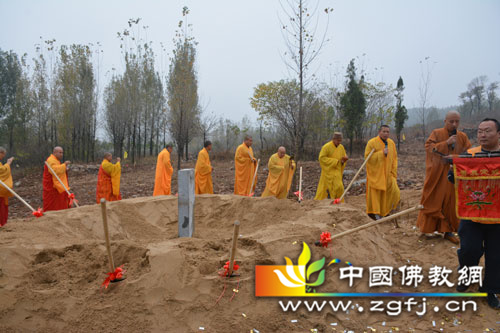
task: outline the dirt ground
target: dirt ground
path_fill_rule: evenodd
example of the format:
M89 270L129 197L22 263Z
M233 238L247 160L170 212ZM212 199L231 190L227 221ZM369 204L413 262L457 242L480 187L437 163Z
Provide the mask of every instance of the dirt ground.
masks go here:
M70 183L83 207L48 213L38 219L33 218L12 199L10 220L0 231L0 332L256 332L492 332L500 330L500 312L489 308L483 299L477 299L478 311L433 312L434 305L443 308L444 298L427 298L427 313L421 316L416 314L422 307L395 316L369 311L359 312L359 307L370 308L370 298L353 298L351 307L346 311L307 312L303 307L295 312L283 312L276 298L255 298L255 265L285 265L285 255L296 263L304 241L312 250L312 260L337 258L365 268L378 265L397 267L418 264L426 271L433 265L445 266L453 271L450 281L457 281L456 246L440 237L422 238L415 226L416 212L398 218L399 228L389 222L334 240L330 250L313 246L324 230L335 234L371 222L364 212L365 206L364 185L355 188L343 205L331 205L329 201L312 201L320 172L318 162L303 162L305 201L300 203L293 199L251 198L231 195L234 175L230 162L215 161L214 185L216 194L197 196L195 208L195 232L193 238L177 238L177 198L173 196L151 197L154 177L154 161L134 167L124 166L122 187L123 201L109 203L109 224L115 263L126 268L126 280L113 284L107 289L99 289L109 270L104 243L100 207L94 204L96 177L95 170L70 172ZM399 183L401 187L402 210L419 203L424 175L424 159L408 149L400 154ZM454 288L432 287L426 279L417 287L400 286L400 275L395 275L393 287L368 288L367 274L350 288L336 279L339 265L328 269L325 290L340 292L453 292ZM224 282L217 274L228 259L235 219L241 223L236 260L240 264L239 277ZM27 173L18 189L35 206L41 205L41 179L39 174ZM267 170L263 166L259 178L257 196L263 189ZM358 157L351 160L347 169L355 171L363 160ZM346 185L352 174L344 180Z

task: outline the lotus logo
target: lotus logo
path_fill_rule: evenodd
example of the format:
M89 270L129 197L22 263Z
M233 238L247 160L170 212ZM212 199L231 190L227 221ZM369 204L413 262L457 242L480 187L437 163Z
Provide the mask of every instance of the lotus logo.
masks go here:
M301 288L306 287L307 292L316 291L312 288L322 285L325 279L325 257L308 265L311 258L311 252L307 244L303 241L303 249L298 259L298 264L294 265L291 259L285 256L286 266L286 272L288 276L285 276L282 271L276 269L273 271L278 277L280 282L285 286L291 288ZM311 275L319 271L318 277L315 282L310 282ZM341 261L338 259L334 259L327 266Z

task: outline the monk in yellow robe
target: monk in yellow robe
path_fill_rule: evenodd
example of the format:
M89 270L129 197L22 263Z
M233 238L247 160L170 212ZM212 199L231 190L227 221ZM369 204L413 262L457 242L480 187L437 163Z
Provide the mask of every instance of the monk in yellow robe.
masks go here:
M287 156L285 147L279 147L278 152L272 155L269 160L268 165L269 172L265 189L261 196L263 197L274 196L279 199L286 199L288 193L290 188L296 167L295 161L288 155Z
M400 191L397 184L397 153L395 143L389 138L390 130L388 125L382 125L379 130L378 136L369 140L365 149L365 160L374 148L374 152L366 165L367 178L366 189L366 201L367 205L366 210L369 216L376 219L386 216L397 206L400 200Z
M344 191L343 180L343 174L346 163L348 159L344 148L342 144L342 134L339 132L335 132L331 141L323 145L318 158L321 166L321 174L319 183L317 189L315 200L322 200L328 198L328 196L332 199L336 199L341 197Z
M212 142L207 140L204 144L204 148L199 152L198 157L195 168L195 194L213 194L212 172L214 169L211 165L209 154L212 148Z
M7 152L5 148L0 147L0 180L7 186L12 189L13 185L13 181L11 173L11 164L14 158L12 157L8 159L5 165L1 163ZM13 196L10 191L9 191L2 185L0 185L0 228L7 223L8 215L8 198Z
M460 122L460 114L455 111L451 111L446 114L443 128L435 129L430 135L425 144L426 154L426 172L424 186L422 192L421 204L425 207L419 213L417 221L417 225L422 233L432 233L436 232L444 233L444 238L456 244L460 243L458 238L452 234L458 230L459 221L456 215L455 204L455 192L454 185L448 181L447 175L451 165L444 160L441 155L459 155L472 146L466 134L457 130Z
M70 208L70 199L64 187L65 186L68 191L70 190L67 174L67 166L71 163L70 161L60 162L62 160L64 152L62 147L55 147L52 154L48 157L46 161L62 182L65 185L63 186L59 181L55 175L44 164L43 183L43 210L45 211L66 209Z
M153 196L164 195L171 195L171 177L173 173L173 169L170 157L173 150L173 146L169 143L159 154L157 160L155 179L155 183Z
M108 152L104 154L104 158L99 169L96 196L97 203L100 203L101 198L103 198L107 201L116 201L121 200L120 188L121 168L121 160L118 156L116 164L112 164L112 154Z
M243 143L236 148L235 159L235 173L234 194L248 196L255 190L257 180L256 179L253 185L253 188L251 188L256 166L257 161L254 157L253 151L251 147L254 139L250 136L246 135Z

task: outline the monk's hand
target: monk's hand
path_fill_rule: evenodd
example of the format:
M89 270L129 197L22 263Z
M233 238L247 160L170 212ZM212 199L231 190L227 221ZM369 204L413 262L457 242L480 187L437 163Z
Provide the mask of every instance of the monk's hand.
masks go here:
M387 156L388 152L388 148L384 148L383 152L385 153L383 154Z
M121 158L119 157L117 157L117 162L121 162Z
M448 146L449 145L452 145L456 143L457 137L456 135L453 135L449 137L447 141Z
M7 160L7 164L9 164L10 165L14 159L14 157L12 157Z
M68 160L63 163L66 165L66 166L72 163L71 162L71 161Z
M342 157L341 161L343 162L341 163L345 163L349 158L347 156L343 156L345 157Z

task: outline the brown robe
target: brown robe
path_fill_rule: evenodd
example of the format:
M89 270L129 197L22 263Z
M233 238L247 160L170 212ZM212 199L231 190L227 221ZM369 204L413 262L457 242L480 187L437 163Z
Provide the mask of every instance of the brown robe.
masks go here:
M447 143L449 134L446 128L441 128L433 131L429 137L425 144L426 154L426 173L424 187L422 193L421 203L424 207L419 213L417 221L417 225L422 233L442 232L457 232L459 222L456 216L455 205L455 196L454 185L448 181L447 175L450 168L450 164L444 162L440 155L432 151L435 149L439 152L445 155L460 154L472 146L465 133L457 130L457 139L453 150Z

